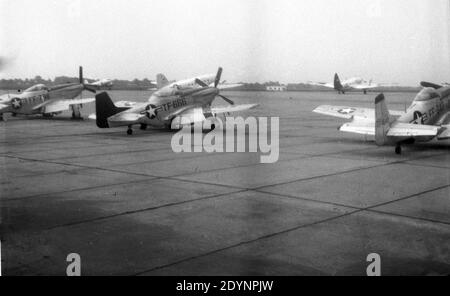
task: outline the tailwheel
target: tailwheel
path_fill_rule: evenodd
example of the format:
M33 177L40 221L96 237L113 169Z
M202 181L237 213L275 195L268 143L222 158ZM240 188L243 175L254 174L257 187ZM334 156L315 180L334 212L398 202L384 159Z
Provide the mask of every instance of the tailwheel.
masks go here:
M130 125L127 130L127 135L132 135L133 133L132 127Z
M395 153L398 155L400 155L402 151L402 149L400 145L397 145L395 148Z
M141 130L146 130L147 128L147 124L141 124L140 127Z

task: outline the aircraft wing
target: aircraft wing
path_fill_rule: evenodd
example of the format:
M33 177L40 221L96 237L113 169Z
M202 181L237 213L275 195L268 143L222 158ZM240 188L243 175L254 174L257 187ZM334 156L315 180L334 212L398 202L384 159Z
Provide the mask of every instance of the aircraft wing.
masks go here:
M33 108L33 110L36 110L41 108L45 108L45 112L48 113L60 112L63 111L68 110L71 105L86 104L95 101L95 98L81 98L77 99L70 99L50 100L38 105Z
M231 84L221 84L217 85L217 88L220 90L227 89L236 88L241 86L244 84L233 84L229 83Z
M379 85L375 84L355 84L350 86L351 87L355 89L362 90L367 89L371 89L379 87Z
M375 112L373 108L352 107L344 106L340 106L322 105L313 110L313 112L326 115L342 118L349 119L355 118L358 119L363 119L374 120L375 116ZM389 110L390 114L396 117L402 116L405 112L403 111Z
M201 122L205 120L206 120L202 107L194 107L185 110L174 117L171 124L171 128L174 129L178 129L182 127L184 125L192 124L197 122Z
M214 114L221 114L226 113L237 112L252 109L259 105L257 104L242 104L240 105L232 105L221 107L217 107L211 108L211 112Z
M9 109L10 106L5 104L0 104L0 113L5 112L3 111Z
M362 118L373 119L375 115L374 109L370 108L352 107L344 106L340 106L322 105L313 110L313 112L326 115L342 118L348 119L355 118Z
M307 84L315 86L321 86L329 88L333 88L334 90L334 84L330 83L318 82L313 82L309 81L308 83L307 81Z

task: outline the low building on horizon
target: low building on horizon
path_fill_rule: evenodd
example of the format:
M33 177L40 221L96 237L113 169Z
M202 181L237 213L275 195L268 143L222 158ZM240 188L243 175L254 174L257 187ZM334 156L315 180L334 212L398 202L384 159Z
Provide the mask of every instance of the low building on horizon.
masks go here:
M266 91L278 91L282 92L287 90L287 87L284 85L268 85L270 86L266 86Z

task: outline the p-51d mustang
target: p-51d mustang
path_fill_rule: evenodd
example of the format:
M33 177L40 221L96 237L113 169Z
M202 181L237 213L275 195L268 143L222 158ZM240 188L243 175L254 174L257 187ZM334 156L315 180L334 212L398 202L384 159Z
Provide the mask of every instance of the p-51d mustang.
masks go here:
M335 106L329 106L325 105L317 107L313 112L353 120L341 126L339 129L341 131L375 136L375 141L377 145L395 145L395 152L401 155L401 145L429 141L435 138L442 140L450 138L450 127L448 114L450 110L450 87L446 87L432 83L422 82L421 84L424 88L418 93L413 102L406 112L398 111L389 111L386 106L385 99L383 94L378 95L375 100L375 109L366 108Z
M198 122L202 122L209 118L214 117L219 114L241 111L254 108L258 104L234 105L233 101L220 94L218 85L222 71L220 67L214 80L213 86L209 86L207 83L200 79L196 78L191 79L199 87L182 87L179 85L190 85L190 83L174 83L168 84L152 94L148 101L144 103L127 102L121 101L120 105L115 105L106 92L96 95L96 123L99 128L106 128L122 126L128 126L127 134L132 135L132 126L136 124L140 124L140 128L144 130L148 125L158 127L164 127L174 129L179 129L184 125L189 125ZM218 96L231 105L224 107L211 107L212 101ZM212 124L210 129L214 129L214 124Z
M102 90L107 89L111 90L113 86L113 81L110 79L102 79L92 82L91 83L86 80L85 81L85 85L90 88L93 89L98 90Z
M14 94L7 94L0 97L0 120L3 120L3 113L12 113L14 116L18 114L28 115L37 114L41 114L45 117L51 117L54 115L66 110L72 109L72 118L81 118L80 109L81 105L92 102L96 99L92 98L77 98L85 89L94 93L96 92L83 83L83 70L81 66L79 69L79 83L67 83L48 87L42 84L38 84L31 87L20 93Z

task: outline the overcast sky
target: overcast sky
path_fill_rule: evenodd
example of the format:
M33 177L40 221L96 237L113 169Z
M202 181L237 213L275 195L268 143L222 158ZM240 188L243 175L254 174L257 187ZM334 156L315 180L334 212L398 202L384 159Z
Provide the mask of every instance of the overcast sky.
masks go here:
M216 71L219 65L224 67L223 78L231 82L277 80L281 82L331 81L335 72L344 77L359 76L379 82L395 82L407 85L417 85L420 80L450 81L450 0L200 0L146 0L0 0L0 54L9 61L0 74L4 78L25 78L40 75L46 79L61 75L77 76L77 65L83 65L86 77L130 79L147 77L154 80L156 73L163 72L171 79L179 79Z

